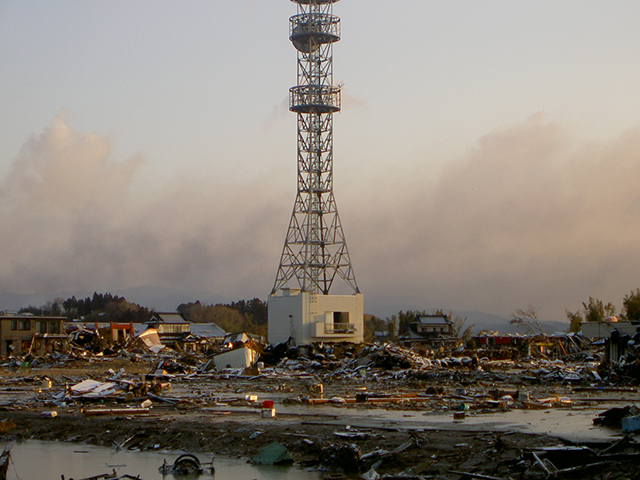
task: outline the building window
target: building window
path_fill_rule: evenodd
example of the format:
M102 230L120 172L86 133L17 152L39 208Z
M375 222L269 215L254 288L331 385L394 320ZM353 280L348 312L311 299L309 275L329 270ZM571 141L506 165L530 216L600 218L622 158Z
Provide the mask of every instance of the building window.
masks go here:
M11 330L16 331L18 328L18 321L16 319L12 319L11 322Z
M187 332L189 325L173 324L163 324L158 326L158 332L164 334L173 334Z
M29 320L21 320L20 322L19 329L23 331L30 330L31 328L31 321Z

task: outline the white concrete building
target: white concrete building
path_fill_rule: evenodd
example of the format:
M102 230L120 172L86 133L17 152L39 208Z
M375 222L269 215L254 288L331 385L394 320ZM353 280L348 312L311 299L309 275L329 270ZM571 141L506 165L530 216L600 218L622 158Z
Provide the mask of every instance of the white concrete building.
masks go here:
M305 344L317 342L337 342L344 341L358 343L364 341L364 327L363 296L360 292L352 295L331 295L313 294L295 289L284 288L279 291L280 295L276 294L270 295L268 304L268 340L270 344L282 343L293 337L296 344Z
M623 321L618 322L617 320L614 322L583 322L581 325L581 330L584 336L595 339L602 338L610 338L612 330L617 330L622 335L626 334L632 336L637 333L639 324Z

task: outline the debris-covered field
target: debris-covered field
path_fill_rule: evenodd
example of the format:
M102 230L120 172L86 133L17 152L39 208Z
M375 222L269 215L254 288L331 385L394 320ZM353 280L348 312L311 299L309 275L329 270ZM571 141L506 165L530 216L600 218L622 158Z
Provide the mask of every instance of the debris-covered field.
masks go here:
M567 360L530 359L494 360L463 355L432 359L408 349L386 344L322 346L303 346L283 352L263 351L263 362L252 368L215 370L206 356L167 352L121 351L113 355L55 354L23 361L7 361L0 370L0 433L4 441L35 439L88 443L130 450L170 450L244 458L262 462L290 462L326 472L326 478L460 478L530 479L547 478L613 479L640 478L636 465L640 452L633 436L637 391L632 380L603 371L598 351L591 351ZM550 435L523 422L497 427L486 419L515 412L560 413L570 428L573 417L592 415L596 436Z

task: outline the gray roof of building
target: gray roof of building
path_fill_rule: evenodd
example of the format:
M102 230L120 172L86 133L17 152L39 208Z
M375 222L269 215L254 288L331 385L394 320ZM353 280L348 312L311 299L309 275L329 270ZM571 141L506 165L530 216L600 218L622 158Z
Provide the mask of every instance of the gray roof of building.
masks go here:
M189 322L184 319L179 313L175 312L171 312L169 313L155 313L152 319L157 318L161 322L166 324L170 323L171 324L184 324Z
M451 324L447 317L443 316L417 316L416 321L423 324L441 324L445 325L447 324Z
M217 325L213 323L192 323L190 326L191 333L200 337L211 338L224 337L228 334Z

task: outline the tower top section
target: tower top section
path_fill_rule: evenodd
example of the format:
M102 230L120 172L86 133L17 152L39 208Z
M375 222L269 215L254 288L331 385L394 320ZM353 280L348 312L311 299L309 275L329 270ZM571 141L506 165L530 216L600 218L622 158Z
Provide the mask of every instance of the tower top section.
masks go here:
M332 14L333 3L339 0L293 0L298 6L298 14L290 18L289 38L298 52L298 85L290 89L290 110L297 113L308 113L327 114L336 112L340 110L340 87L332 85L332 75L331 71L332 57L332 44L340 40L340 19Z
M316 52L322 45L326 45L334 43L340 40L340 21L339 17L332 15L332 2L325 2L309 0L307 1L297 1L298 5L298 14L290 18L290 39L295 47L300 53L309 54Z

